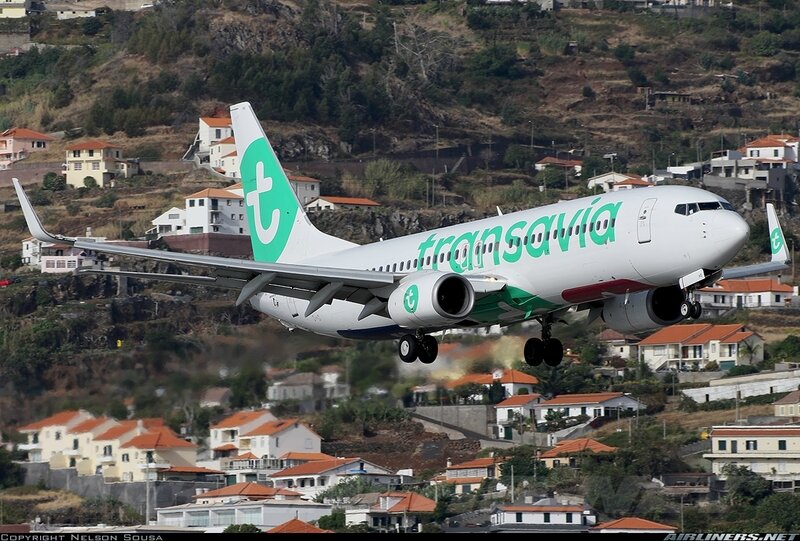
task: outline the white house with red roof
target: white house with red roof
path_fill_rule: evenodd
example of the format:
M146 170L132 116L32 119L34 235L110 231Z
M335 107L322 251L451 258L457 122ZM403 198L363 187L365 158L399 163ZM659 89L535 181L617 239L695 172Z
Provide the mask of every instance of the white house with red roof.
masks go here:
M723 325L701 324L688 324L664 327L638 343L640 361L645 363L653 370L668 369L703 368L710 362L716 362L720 369L727 370L737 365L755 365L764 359L764 340L757 334L738 324Z
M33 153L46 150L48 146L55 138L26 128L13 127L0 133L0 169L8 169L12 163L26 158Z
M83 267L90 267L97 264L97 256L96 252L82 248L77 248L72 245L43 241L30 237L22 241L22 261L24 265L37 268L43 273L67 273ZM87 235L76 238L84 242L106 242L106 237L96 237L91 235L91 228L87 228Z
M478 458L458 464L452 464L448 458L445 474L434 478L433 483L454 484L456 494L464 494L472 492L479 489L482 483L487 479L495 479L499 477L501 473L500 468L504 461L502 458L491 456L490 457Z
M71 410L69 411L62 411L40 420L20 427L16 430L27 437L27 442L17 446L19 450L27 453L27 462L49 462L53 455L62 453L72 447L72 439L68 437L69 430L94 417L91 413L83 410Z
M601 190L606 193L614 191L614 186L618 183L632 181L642 181L643 179L637 175L614 172L608 172L592 177L587 180L587 188L592 191L597 191Z
M712 427L710 433L711 449L702 456L711 462L711 471L721 479L725 479L724 467L728 465L745 466L751 471L773 482L773 489L793 492L800 484L800 427L791 425L730 425Z
M247 235L249 231L243 196L233 190L214 188L207 188L185 197L185 214L186 224L183 232L190 234L217 233L224 234Z
M774 410L774 417L800 417L800 390L793 390L783 397L773 402Z
M655 186L655 184L646 180L642 178L629 175L631 178L616 182L611 186L611 191L629 190L637 188L643 188Z
M115 419L106 417L89 418L68 430L67 442L72 444L60 454L54 455L50 461L50 469L71 468L77 468L78 475L90 475L95 473L91 460L96 454L94 447L94 441L96 437L119 424Z
M328 460L312 461L276 472L269 476L276 488L287 488L302 493L305 497L313 498L330 487L349 479L360 478L384 485L399 485L403 483L403 476L395 473L391 470L358 457L338 458Z
M152 482L157 479L159 469L164 469L183 466L192 467L196 465L197 451L196 445L177 436L172 430L165 426L156 426L122 444L117 452L119 458L114 471L103 472L105 478L116 478L124 482L144 481L149 478Z
M446 388L453 390L462 385L473 383L481 385L488 389L492 385L496 382L502 385L504 389L506 397L513 396L519 394L533 394L535 385L540 382L536 377L514 369L504 368L499 368L488 374L466 374L454 380L450 380L445 384Z
M436 502L420 494L412 492L389 492L385 493L362 494L353 499L345 512L345 524L349 526L363 524L382 533L402 533L419 532L423 521L430 518L436 507Z
M578 438L559 441L554 447L540 454L539 458L547 468L552 468L562 466L566 466L574 468L579 467L581 458L588 455L609 455L616 452L617 448L606 445L591 438Z
M240 436L246 434L271 421L278 420L269 410L263 409L257 410L247 410L235 412L210 426L209 448L212 452L212 459L217 459L225 457L238 456L240 449Z
M220 141L224 140L233 136L233 131L230 117L200 117L199 122L198 131L193 146L197 154L206 158L210 152L211 146Z
M93 140L74 144L66 147L65 161L63 171L67 184L77 188L84 187L84 180L88 177L93 178L100 187L113 186L115 178L127 178L139 172L138 162L123 159L121 147L102 141Z
M612 534L623 534L627 533L634 534L672 534L677 532L677 527L648 520L636 517L623 517L618 519L612 520L598 524L589 529L589 533Z
M327 210L356 209L361 208L372 208L380 206L380 204L370 199L361 197L325 196L320 196L304 205L307 212L313 212Z
M241 482L214 490L205 489L200 493L193 496L194 501L200 504L231 503L238 501L283 500L299 500L302 495L298 492L283 488L279 488L269 487L259 483L251 482Z
M543 400L541 395L537 393L530 394L522 394L510 396L501 402L495 405L497 425L495 431L496 437L509 440L513 439L515 431L514 424L520 419L530 422L535 422L535 413L534 406Z
M551 498L544 498L532 504L505 504L496 506L492 511L490 531L494 533L573 533L586 532L597 523L597 514L588 505L571 503Z
M580 176L582 169L582 160L576 160L562 159L551 156L546 156L535 163L534 167L536 171L540 171L550 167L559 168L567 170L572 170L576 176Z
M800 155L800 138L786 134L771 134L749 142L739 151L747 157L760 160L781 161L784 163L797 163Z
M641 339L634 335L621 333L612 329L606 329L598 334L597 338L605 347L604 357L618 357L624 359L634 359L638 358L638 344Z
M592 418L614 416L619 412L633 412L645 409L645 405L630 395L620 392L601 392L597 393L586 393L558 395L548 400L543 401L535 406L537 422L541 423L546 422L546 417L549 412L563 412L567 418L586 416Z
M782 308L788 306L794 297L798 295L797 287L782 283L778 280L770 277L752 278L722 280L711 286L695 290L695 299L702 304L704 314L712 316L718 316L737 308L747 308L751 309L764 308Z
M227 176L238 177L238 166L229 170L224 167L223 160L226 156L236 152L235 138L231 136L209 144L209 160L211 168Z

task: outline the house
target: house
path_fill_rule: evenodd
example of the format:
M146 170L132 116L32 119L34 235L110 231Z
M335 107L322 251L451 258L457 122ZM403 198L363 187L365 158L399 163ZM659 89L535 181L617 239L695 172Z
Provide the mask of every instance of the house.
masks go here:
M219 533L232 524L251 524L264 531L274 528L286 522L286 517L294 517L305 522L314 521L332 513L332 505L296 499L264 499L252 501L234 496L231 502L199 503L190 503L156 509L157 525L167 527L188 527L196 529L198 532Z
M571 504L559 501L553 498L544 498L532 504L516 504L500 505L494 508L491 515L491 522L490 531L495 532L510 533L514 532L539 533L571 533L586 532L597 523L597 515L591 508L584 504Z
M625 517L605 522L589 528L589 533L612 534L622 534L626 533L639 534L673 534L677 532L677 527L664 524L636 517Z
M572 170L578 178L580 176L582 168L582 160L567 160L551 156L547 156L535 163L534 167L536 171L541 171L548 167L554 167L566 170Z
M6 0L2 5L2 9L0 9L0 19L17 19L26 17L31 6L31 0Z
M242 482L214 490L209 490L205 489L199 494L194 495L193 498L198 504L230 503L236 501L285 500L299 500L302 495L297 492L282 488L276 488L270 487L254 482Z
M354 209L375 207L380 206L380 204L368 198L341 197L337 196L322 196L313 200L305 205L306 211L311 212L326 210L331 210Z
M239 434L239 450L245 452L249 452L263 459L276 459L288 452L293 451L312 453L320 453L321 437L308 428L305 424L301 423L296 419L288 419L286 420L275 420L266 422L243 434Z
M630 189L639 188L650 187L655 186L655 184L646 180L639 178L634 177L624 180L616 182L611 186L611 191L630 190Z
M74 144L67 147L63 173L68 184L74 187L84 187L84 182L89 176L101 187L114 186L115 178L127 178L139 173L138 161L124 160L122 156L122 151L120 147L101 141L86 141L86 142Z
M235 138L231 136L212 142L209 146L209 160L211 168L227 176L234 177L238 176L238 167L234 167L225 170L223 161L225 157L230 155L236 152L236 147Z
M604 357L618 357L625 360L638 358L638 345L640 338L634 335L626 334L621 333L612 329L606 329L597 336L598 341L604 344L605 348Z
M580 467L581 458L588 455L609 454L616 452L617 448L606 445L590 438L578 438L580 439L561 440L552 448L540 454L539 458L545 465L549 469L560 466L568 466L574 468Z
M796 390L791 392L790 392L784 397L773 402L774 410L774 417L800 417L800 390Z
M280 463L280 469L285 469L307 463L307 462L323 460L334 460L336 457L323 453L315 453L291 451L284 454L279 457Z
M295 518L294 518L267 531L268 534L320 534L335 533L332 531L319 528L313 525Z
M780 206L786 189L788 167L792 164L784 160L772 158L761 158L765 154L769 154L772 147L761 148L753 147L750 152L747 148L736 150L727 150L717 154L709 161L709 170L703 177L703 182L706 186L746 192L744 208L751 209L755 206L762 206L767 202L773 202ZM748 152L754 155L747 158Z
M436 502L420 494L411 492L389 492L381 494L368 494L360 495L345 511L345 522L346 526L364 524L381 532L407 533L420 531L422 522L430 518L436 507Z
M710 452L704 454L703 458L711 461L712 471L719 479L725 480L724 468L728 465L743 466L772 482L774 490L795 491L800 488L800 427L783 425L760 426L756 425L713 426L710 433L711 447Z
M163 429L170 432L164 425L164 420L160 418L121 420L118 424L94 438L92 451L88 456L84 456L78 466L78 474L83 475L102 474L105 482L124 482L146 480L145 473L152 479L157 475L149 469L163 468L172 466L168 459L158 463L146 462L146 458L154 459L153 449L139 449L138 444L154 443L153 433L158 433ZM122 449L126 444L144 434L151 434L147 440L138 440L136 448ZM196 465L179 456L178 465L191 466ZM181 446L189 443L182 440ZM178 439L173 433L169 435Z
M483 482L488 479L493 480L500 476L500 468L504 461L494 456L484 458L480 458L454 465L448 460L444 477L440 477L437 481L455 485L455 494L465 494L478 490Z
M186 159L192 151L196 154L195 160L199 162L198 165L210 163L210 150L212 145L233 136L232 124L230 117L200 117L198 131L192 146L183 158Z
M591 393L558 395L551 399L542 402L534 406L538 423L545 423L548 412L563 412L566 418L585 416L589 418L612 417L622 412L634 412L638 409L645 409L645 405L628 394L620 392L601 392L599 393Z
M629 174L613 172L609 172L589 178L587 181L587 186L590 191L597 192L601 190L606 193L613 191L614 184L621 182L636 180L642 181L640 176Z
M267 390L267 399L269 403L288 400L298 401L300 410L303 414L323 410L326 405L326 392L323 379L315 373L306 372L292 375L269 386Z
M312 461L271 474L270 476L276 488L287 488L302 493L305 497L314 498L327 489L349 479L359 478L385 485L399 485L403 483L403 476L394 473L389 469L357 457L337 458L329 460Z
M463 385L472 383L482 385L487 389L492 386L495 382L503 386L506 397L521 394L533 394L533 386L539 383L538 378L520 371L512 369L503 369L499 368L494 370L491 374L467 374L461 377L446 383L446 387L451 390Z
M323 388L325 392L325 398L329 401L333 401L341 399L347 399L350 395L350 386L348 383L341 381L344 372L343 368L337 365L329 365L321 368L320 373L323 383Z
M186 210L177 207L173 207L150 222L155 226L146 232L149 234L163 235L180 234L186 234Z
M288 179L292 187L299 202L303 205L307 205L311 202L320 197L320 180L298 174L291 174L287 173Z
M791 135L783 134L771 134L764 137L748 142L743 148L739 150L745 157L766 161L789 163L796 163L800 158L800 138Z
M243 196L239 193L228 189L208 188L185 197L186 205L185 214L186 222L184 230L190 234L215 233L242 235L249 235L249 230Z
M232 393L230 389L225 387L213 387L206 390L200 399L199 406L202 408L215 408L219 407L224 408L228 407Z
M212 452L212 459L218 459L224 457L237 456L240 445L240 435L248 433L268 422L278 420L269 410L261 409L260 410L238 411L224 418L218 422L210 426L210 433L209 446Z
M173 481L196 482L214 482L218 483L222 480L224 472L198 466L170 466L166 467L156 468L157 476L157 481Z
M77 468L78 475L87 475L94 474L94 470L89 464L91 457L96 454L92 447L95 438L118 424L115 419L104 417L90 418L69 429L67 439L72 444L65 450L52 456L50 462L50 469Z
M536 392L532 394L526 394L514 395L495 405L497 424L495 432L497 438L512 440L515 431L514 424L520 419L535 423L534 405L542 401L542 396Z
M196 445L177 436L172 430L165 426L156 426L120 445L118 453L119 457L116 467L112 466L104 470L104 479L115 478L125 481L144 481L149 478L152 482L157 480L158 474L157 469L165 469L173 466L184 467L192 467L196 465L197 451Z
M45 134L24 128L18 128L14 127L6 130L0 133L0 169L8 169L12 163L27 158L31 153L46 150L48 145L54 138Z
M740 308L782 308L789 305L793 297L797 295L796 287L781 283L776 279L768 277L764 278L754 278L722 280L711 286L695 290L695 300L701 303L703 307L703 313L712 317L721 315L733 309Z
M764 359L764 340L755 333L738 324L723 325L701 324L688 324L664 327L638 343L640 361L647 364L652 370L695 368L702 368L713 361L724 371L738 365L755 365Z
M88 18L97 16L97 10L94 8L82 7L75 5L57 5L49 4L45 6L47 12L56 12L56 20L67 20L79 18Z
M18 445L18 450L27 452L27 462L49 462L53 455L64 452L72 447L72 439L68 437L69 430L88 420L94 418L92 414L83 410L70 410L59 412L48 417L18 428L18 432L27 437L27 442Z

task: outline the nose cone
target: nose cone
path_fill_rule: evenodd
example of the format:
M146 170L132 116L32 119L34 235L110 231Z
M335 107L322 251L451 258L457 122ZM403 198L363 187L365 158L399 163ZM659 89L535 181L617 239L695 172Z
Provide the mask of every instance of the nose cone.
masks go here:
M719 211L711 223L711 229L709 237L713 242L712 249L714 253L714 259L715 267L721 267L733 259L749 238L749 227L746 221L735 212L727 211Z

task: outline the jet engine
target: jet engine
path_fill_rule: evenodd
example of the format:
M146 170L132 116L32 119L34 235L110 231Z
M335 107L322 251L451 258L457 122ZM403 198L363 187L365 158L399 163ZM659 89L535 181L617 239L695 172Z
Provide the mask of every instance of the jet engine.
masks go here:
M390 316L401 327L413 329L446 326L462 320L467 317L474 305L475 293L469 281L458 274L431 271L413 273L401 281L399 285L389 296L387 308Z
M629 332L640 332L677 323L684 319L680 311L681 305L685 299L685 293L676 285L623 295L616 296L606 301L601 313L601 317L608 327L622 333Z

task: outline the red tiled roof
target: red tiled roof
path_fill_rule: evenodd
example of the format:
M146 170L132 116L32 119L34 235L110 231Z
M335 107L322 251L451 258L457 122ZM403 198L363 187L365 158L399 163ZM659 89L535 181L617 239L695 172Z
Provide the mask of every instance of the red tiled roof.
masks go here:
M402 499L387 510L390 513L431 513L435 510L436 502L419 494L411 492L392 492L381 495L383 497L398 498ZM381 507L379 503L377 506L373 506L373 509Z
M212 451L221 451L238 450L238 447L234 446L236 445L232 443L228 443L221 445L212 449Z
M535 163L538 165L553 165L565 167L571 167L582 166L582 160L570 160L560 159L550 156L548 156Z
M365 198L344 197L336 196L324 196L319 198L318 198L334 204L352 205L365 206L380 206L380 204L369 199Z
M612 399L623 397L623 392L602 392L598 393L568 394L560 395L539 404L543 406L570 404L596 404L605 402Z
M663 328L640 342L639 345L681 344L690 345L696 345L705 344L711 341L720 341L724 343L737 343L755 334L749 331L745 331L743 326L738 324L722 325L700 324L692 324L688 325L675 325Z
M138 419L120 421L118 425L111 428L93 439L98 440L113 440L118 439L122 436L136 429L140 421L141 421L143 429L147 430L161 426L163 426L164 422L163 419L158 418Z
M123 449L132 447L147 450L154 450L195 447L196 445L177 436L172 430L167 427L159 427L146 433L139 435L122 445Z
M447 382L445 387L452 389L459 386L471 383L474 383L484 385L491 385L493 381L491 374L465 374L459 378Z
M291 451L293 452L288 452L278 458L282 460L298 460L311 461L328 460L335 459L335 457L327 454L321 453L313 453L295 452Z
M800 390L796 390L789 393L785 396L777 401L773 402L773 405L777 405L794 404L800 403Z
M93 140L94 141L88 141L71 145L65 148L67 151L80 150L93 150L111 148L120 148L119 146L113 145L105 142Z
M170 473L189 473L212 474L223 474L224 472L203 467L193 466L171 466L167 468L158 469L159 472Z
M541 397L541 395L537 393L517 395L510 397L495 405L495 408L520 406L524 405Z
M29 424L19 428L19 431L39 430L39 429L50 426L64 426L71 422L77 416L82 413L78 411L62 411L44 419Z
M649 336L640 342L639 345L654 345L678 343L682 343L694 336L695 336L711 327L711 324L689 324L687 325L675 325L663 328Z
M759 148L782 147L786 147L786 142L778 135L767 135L767 136L757 139L746 144L744 148Z
M312 183L318 183L321 182L317 179L302 175L287 174L288 179L293 182ZM329 197L325 197L326 200L329 200Z
M770 278L751 278L747 279L737 279L721 280L713 286L700 289L700 291L713 292L747 293L758 292L780 292L793 293L793 287L787 284L781 284L778 280Z
M3 137L11 137L21 139L29 139L49 141L53 141L55 139L48 135L25 128L14 127L1 132Z
M489 467L500 462L497 458L489 457L485 458L480 458L469 461L459 464L452 465L446 468L447 470L470 469L476 468Z
M207 188L205 189L190 195L184 197L184 199L199 198L217 198L238 199L242 199L242 196L229 191L224 189L212 188Z
M466 374L456 379L445 383L446 387L451 389L465 384L472 383L483 385L490 385L495 381L505 384L511 383L522 384L530 384L534 385L540 383L536 377L514 369L505 369L501 377L496 381L492 374Z
M201 120L205 123L210 127L231 127L231 119L227 117L201 117Z
M582 513L584 509L580 506L574 505L545 506L545 505L540 506L534 505L504 505L499 507L499 509L509 512L573 512Z
M221 420L217 423L211 426L212 429L232 428L236 428L248 423L256 420L266 414L269 414L269 410L263 409L259 410L253 410L239 411Z
M643 530L656 530L675 531L676 527L663 524L636 517L624 517L619 519L613 520L599 524L590 528L591 530L610 529Z
M235 138L232 136L230 136L216 142L216 144L220 145L227 144L235 144Z
M642 179L632 178L627 180L616 182L615 185L620 186L630 185L633 186L654 186L654 184L648 181Z
M267 531L266 534L320 534L333 533L333 531L321 529L313 525L300 520L296 518L294 518Z
M259 426L250 432L242 436L270 436L296 425L299 421L296 419L288 419L286 420L280 420L270 421Z
M71 433L79 434L80 433L90 432L99 426L105 423L111 419L104 417L99 417L97 418L89 419L82 422L77 425L68 431Z
M741 331L728 336L721 340L721 343L728 344L737 344L755 335L755 333L748 331Z
M446 478L441 481L449 484L458 484L456 485L465 484L474 484L483 482L486 477L461 477L457 478Z
M235 157L238 156L237 150L223 156L223 158Z
M536 377L514 369L507 369L503 371L503 375L499 380L500 383L535 384L539 384L539 380Z
M541 454L540 458L553 458L578 453L588 452L597 453L614 453L618 448L608 446L590 438L578 438L580 439L564 440L560 441L555 447Z
M292 496L300 497L300 493L288 489L269 487L253 482L243 482L210 491L199 495L194 495L193 498L213 498L233 496L246 496L252 499L262 499L273 498L277 495Z
M249 452L243 453L235 457L232 457L232 460L257 460L258 458L256 455L251 452L247 451Z
M753 427L737 428L728 427L724 428L712 428L711 437L725 437L748 436L800 436L800 427L794 428L784 427L780 428L764 427Z
M319 474L346 465L362 460L356 456L352 458L337 458L330 460L325 460L313 461L303 464L285 469L281 471L271 474L270 477L278 477L304 475L310 475Z
M730 325L714 325L700 334L693 337L686 341L685 344L695 345L704 344L710 341L724 340L729 337L735 334L743 331L743 325L732 324Z

